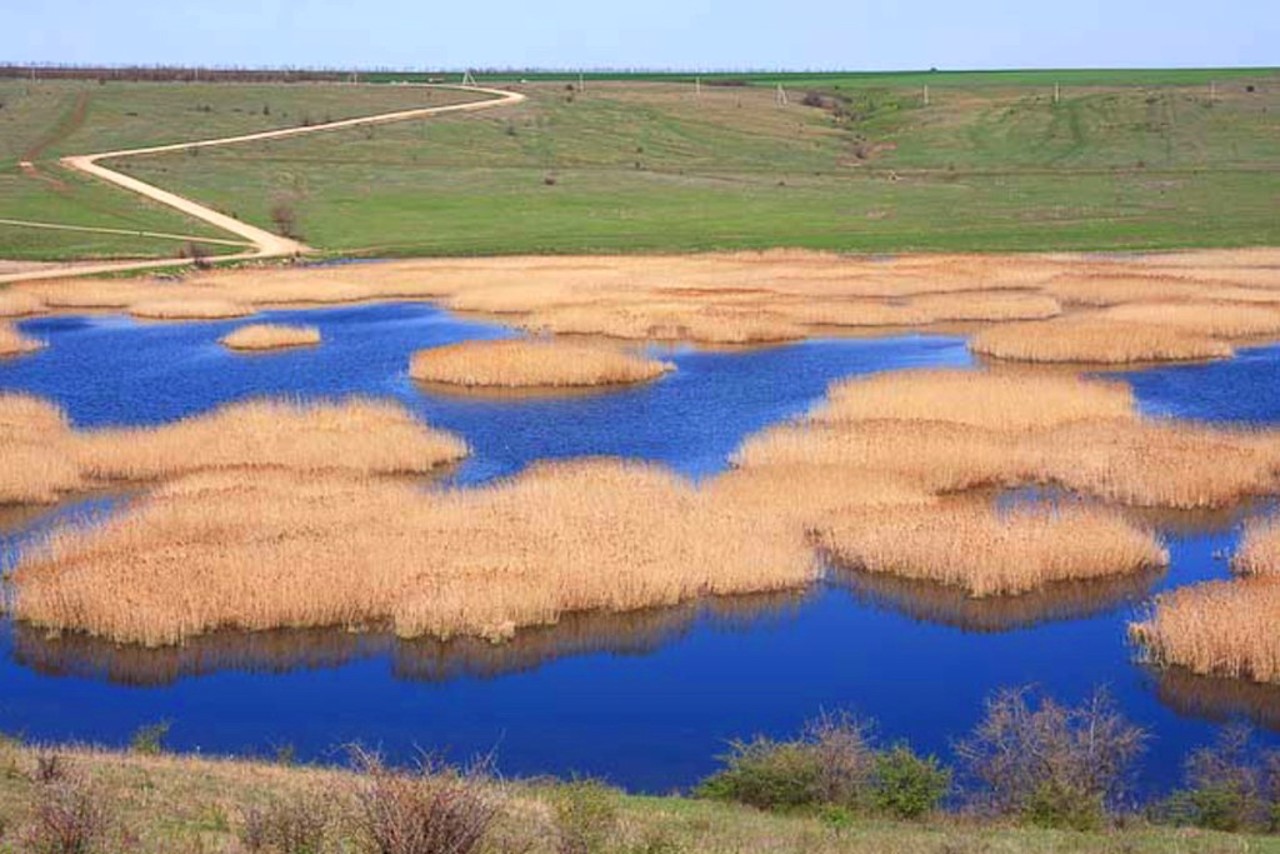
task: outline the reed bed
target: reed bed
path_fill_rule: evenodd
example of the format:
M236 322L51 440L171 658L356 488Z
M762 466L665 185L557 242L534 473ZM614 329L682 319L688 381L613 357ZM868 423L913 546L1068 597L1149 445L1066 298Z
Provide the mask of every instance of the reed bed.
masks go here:
M809 415L815 422L832 423L873 420L935 421L1002 430L1022 430L1047 427L1089 419L1121 419L1137 417L1132 391L1124 383L1085 379L1077 376L1047 376L1038 374L959 370L933 370L923 369L856 377L831 384L824 402Z
M43 313L47 308L43 301L33 294L9 288L0 288L0 318L24 317Z
M24 395L0 395L0 483L0 503L49 503L67 492L91 488L109 481L161 480L195 472L222 469L270 469L315 472L339 471L362 476L423 474L467 456L467 445L452 434L423 425L398 404L355 399L343 402L296 403L257 399L228 406L164 426L73 432L61 410L46 401Z
M1280 579L1280 519L1251 519L1246 525L1242 539L1232 562L1232 569L1241 575L1248 576L1270 577Z
M1005 360L1046 363L1128 364L1149 362L1182 361L1228 358L1235 352L1228 343L1174 326L1151 322L1144 323L1089 316L1004 324L984 329L970 339L969 347L973 352Z
M688 601L703 596L777 591L807 586L817 576L812 554L761 529L756 519L707 502L690 484L657 467L603 460L538 465L512 480L473 490L431 493L388 480L262 470L249 477L213 471L162 485L133 512L93 530L66 528L20 563L14 575L16 617L43 628L82 631L121 642L163 646L218 629L387 626L400 637L472 635L505 639L521 626L552 624L564 613L595 610L621 612Z
M634 384L653 380L675 369L673 364L612 349L552 341L497 340L493 341L471 341L418 351L411 358L409 373L416 380L469 388L497 388L514 389L590 387Z
M516 325L531 332L570 335L596 335L631 340L674 341L692 341L711 344L747 345L776 343L802 339L806 334L802 326L778 315L754 309L735 309L700 305L679 306L630 304L571 305L537 311L518 317Z
M469 453L466 444L452 434L426 427L397 403L355 399L339 403L326 402L296 403L266 399L227 405L206 414L155 427L102 430L72 435L70 445L86 476L102 480L157 480L200 471L234 468L275 468L303 472L342 471L362 475L422 474L460 459Z
M1115 306L1099 313L1103 319L1156 325L1184 331L1191 334L1219 338L1234 338L1280 335L1280 309L1268 305L1235 303L1231 304L1199 301L1180 303L1146 303Z
M818 543L836 562L852 569L927 581L961 588L976 597L1025 593L1057 582L1102 579L1166 566L1169 555L1153 534L1130 523L1118 512L1097 507L1071 505L1054 508L1018 509L1002 512L984 503L953 502L943 508L896 508L848 513L830 519L816 531Z
M79 467L57 440L70 430L62 411L45 401L29 395L0 393L0 490L0 504L42 504L55 502L63 494L83 487Z
M9 357L22 355L36 351L44 347L44 342L24 335L10 324L0 322L0 357Z
M1164 667L1177 666L1203 676L1223 677L1269 683L1280 683L1280 632L1276 632L1276 620L1280 610L1280 583L1270 577L1253 577L1227 581L1212 581L1180 588L1157 596L1148 619L1130 625L1130 635L1143 646L1152 663Z
M190 300L165 299L139 302L128 306L128 313L137 318L163 320L208 320L244 317L255 313L253 308L226 300L208 299Z
M322 338L319 329L313 326L301 325L267 324L251 324L237 329L220 339L220 343L229 349L244 351L267 351L320 345Z

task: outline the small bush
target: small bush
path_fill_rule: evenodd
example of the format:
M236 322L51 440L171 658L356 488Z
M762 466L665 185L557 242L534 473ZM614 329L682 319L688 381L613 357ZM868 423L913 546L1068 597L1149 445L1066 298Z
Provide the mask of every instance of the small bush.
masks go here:
M1079 707L1067 708L1046 697L1037 705L1031 702L1029 688L1003 690L987 701L986 714L971 737L956 748L960 759L979 786L986 805L999 814L1018 816L1038 825L1086 829L1100 826L1123 795L1134 763L1145 749L1146 732L1124 720L1105 691L1098 691Z
M617 795L607 786L595 780L576 780L556 788L554 804L558 832L557 849L561 854L593 854L602 850L616 832L618 819Z
M934 811L951 788L951 770L943 767L935 757L919 757L904 743L876 755L872 800L873 805L880 811L901 819L914 819Z
M160 721L153 724L145 725L136 730L131 738L129 748L132 753L143 755L158 755L164 752L164 741L171 729L171 721Z
M355 792L356 810L354 824L358 837L371 854L469 854L478 850L499 812L499 802L487 789L484 769L467 771L424 763L413 774L388 770L376 755L357 750L356 763L362 773Z
M800 739L788 742L775 741L764 737L732 743L730 752L721 758L727 767L700 783L698 796L744 803L762 809L785 809L832 804L854 809L863 805L874 768L874 755L868 740L869 726L847 715L824 715L807 724Z
M91 854L105 850L113 822L111 813L101 793L90 781L76 773L66 773L54 782L37 785L30 821L24 832L22 850L34 854Z
M295 239L299 238L297 213L292 204L286 201L279 201L272 205L269 214L277 233L283 236Z
M1156 808L1158 819L1177 824L1187 824L1225 832L1274 832L1280 828L1280 751L1262 751L1256 745L1252 730L1243 725L1233 725L1223 729L1214 745L1196 750L1186 759L1185 786Z
M41 784L49 784L62 780L67 777L68 765L65 759L59 754L40 751L35 758L35 767L32 776L32 781Z
M276 852L280 854L322 854L331 818L329 801L316 793L307 793L288 799L274 801L266 806L251 807L245 814L239 840L250 854L261 852Z

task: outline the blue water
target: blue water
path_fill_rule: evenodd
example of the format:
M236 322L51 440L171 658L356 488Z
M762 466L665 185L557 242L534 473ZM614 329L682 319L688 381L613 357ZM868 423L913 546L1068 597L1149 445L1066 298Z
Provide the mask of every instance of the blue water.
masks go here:
M1036 682L1063 701L1075 701L1100 684L1109 686L1127 715L1154 733L1144 772L1147 785L1164 788L1175 781L1186 750L1211 738L1217 721L1244 711L1269 726L1280 726L1280 696L1266 688L1226 694L1211 682L1155 677L1135 662L1123 628L1153 590L1227 574L1225 559L1238 537L1238 518L1208 524L1171 520L1166 527L1173 567L1162 576L1023 599L1015 606L977 604L931 590L838 574L805 596L728 601L617 618L575 617L556 628L523 633L511 644L412 642L331 632L212 636L176 650L123 649L81 638L50 639L13 625L0 634L0 729L48 739L78 738L119 744L143 723L170 720L175 749L268 753L287 744L302 758L336 758L341 746L357 740L405 757L417 748L448 751L456 758L493 750L508 775L588 773L646 792L685 787L710 770L727 739L759 733L788 734L820 709L848 708L879 720L882 735L949 758L950 744L975 724L984 698L1000 687ZM467 399L430 393L408 379L405 369L412 350L453 341L510 334L500 328L462 321L429 306L412 304L265 313L264 319L318 324L326 340L319 349L254 357L227 353L215 341L238 323L140 324L114 317L41 319L22 326L52 345L28 359L0 363L0 387L30 391L59 401L79 427L162 422L254 395L340 396L357 393L399 398L431 423L465 435L475 452L458 477L471 483L515 471L534 459L604 453L658 460L697 478L720 469L731 450L749 433L803 411L838 376L908 367L970 364L961 339L916 335L882 340L827 340L742 352L673 351L677 373L643 388L563 399ZM1128 374L1148 411L1200 419L1280 421L1274 349L1245 352L1236 362ZM3 553L48 520L26 520L0 535Z

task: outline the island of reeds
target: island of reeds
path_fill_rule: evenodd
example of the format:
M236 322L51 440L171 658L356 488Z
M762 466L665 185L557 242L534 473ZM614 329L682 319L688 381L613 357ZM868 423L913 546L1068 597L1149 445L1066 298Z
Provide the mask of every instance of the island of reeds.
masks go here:
M558 340L513 340L471 341L421 350L412 355L409 372L413 378L423 382L473 390L496 389L538 389L547 390L631 385L653 380L674 369L674 365L612 348L569 343Z
M220 343L229 350L244 351L271 351L316 346L321 343L322 337L319 329L313 325L265 324L252 324L240 327L220 339Z

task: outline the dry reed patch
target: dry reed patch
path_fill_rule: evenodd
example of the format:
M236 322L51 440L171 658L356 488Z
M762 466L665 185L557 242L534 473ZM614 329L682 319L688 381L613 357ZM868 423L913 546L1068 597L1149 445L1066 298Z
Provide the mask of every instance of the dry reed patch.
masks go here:
M1242 539L1232 562L1232 569L1241 575L1252 576L1280 577L1280 520L1273 519L1252 519L1246 525Z
M783 317L761 311L692 304L685 306L638 304L620 305L573 305L532 312L515 321L520 328L539 333L594 335L632 340L675 341L691 341L710 344L749 345L776 343L802 339L806 334L803 327Z
M1132 392L1125 383L1086 379L1076 376L1047 376L1042 374L959 370L913 370L850 378L831 384L825 401L812 411L811 420L828 423L889 419L909 421L933 421L1012 431L1053 426L1087 419L1136 417Z
M746 469L768 466L802 466L847 467L891 475L906 480L910 486L935 494L961 491L990 486L1013 486L1036 481L1034 457L1029 457L1018 438L1001 432L967 425L925 421L870 420L828 424L786 425L767 429L748 438L730 459L733 465Z
M1144 647L1150 660L1158 666L1180 666L1196 674L1275 683L1280 681L1280 632L1276 632L1276 622L1280 615L1280 585L1274 578L1256 577L1227 581L1212 581L1180 588L1157 596L1151 613L1147 620L1130 625L1130 635Z
M1199 335L1226 338L1233 338L1274 335L1280 332L1280 310L1266 305L1232 304L1209 302L1189 302L1185 303L1147 303L1116 306L1099 313L1099 318L1156 325Z
M1031 435L1024 442L1023 457L1038 479L1126 505L1188 509L1225 507L1248 497L1273 494L1280 490L1280 432L1215 429L1186 423L1114 419L1067 424Z
M266 399L226 405L212 412L157 427L110 429L74 435L72 446L85 474L98 479L143 480L165 478L203 470L234 468L282 468L300 472L343 471L365 475L423 473L463 458L469 452L465 443L450 433L429 428L397 403L355 399L344 402L289 402Z
M233 350L256 351L284 349L319 345L321 341L321 333L315 326L271 324L253 324L236 329L219 340L222 345Z
M755 518L717 507L686 482L657 467L595 460L537 466L512 480L473 490L429 494L392 481L260 471L249 477L215 473L193 476L159 488L133 512L94 530L65 529L19 565L15 574L15 616L45 628L79 630L123 642L163 645L221 628L255 630L289 627L387 625L400 637L475 635L501 639L522 626L554 623L562 613L592 610L618 611L673 605L702 596L777 591L805 586L817 576L809 551L762 531Z
M849 513L827 519L817 531L818 542L841 566L960 587L977 597L1025 593L1056 582L1099 579L1166 566L1169 556L1153 534L1133 525L1116 512L1097 507L1077 506L999 511L993 507L972 502L951 502L932 508L899 508Z
M473 388L550 388L622 385L650 381L674 369L672 364L610 349L554 341L496 340L492 341L471 341L418 351L412 355L409 373L413 378L421 381Z
M128 306L127 312L136 318L164 320L206 320L236 318L254 314L254 309L227 300L213 299L161 299L135 303Z
M1221 289L1222 283L1207 282L1155 275L1089 275L1065 274L1049 281L1042 287L1045 292L1067 304L1094 307L1102 307L1154 301L1167 302L1183 300L1203 300L1216 290Z
M33 294L8 288L9 289L0 289L0 317L23 317L43 313L46 309L45 303Z
M51 503L57 501L62 493L83 487L79 468L60 440L69 434L70 428L61 410L43 400L24 394L0 394L0 504L33 503Z
M25 336L10 324L0 322L0 357L18 356L39 350L45 346L44 342Z
M1234 352L1229 343L1173 326L1101 318L1096 316L1066 317L1052 320L1010 323L982 330L970 339L969 348L974 352L1011 361L1113 364L1229 358Z

